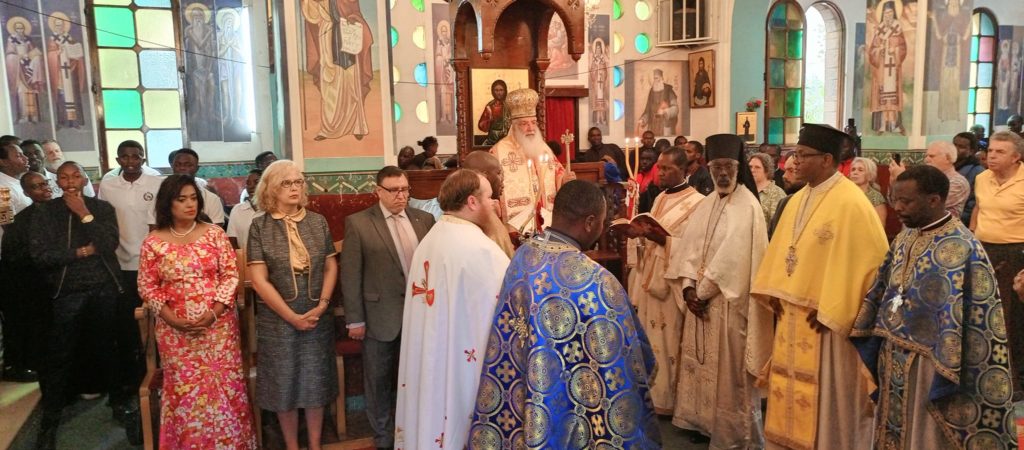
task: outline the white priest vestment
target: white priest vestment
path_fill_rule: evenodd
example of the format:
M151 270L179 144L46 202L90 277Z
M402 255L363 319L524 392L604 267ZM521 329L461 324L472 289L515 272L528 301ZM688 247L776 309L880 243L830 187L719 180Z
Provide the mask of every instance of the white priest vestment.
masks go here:
M501 284L510 260L476 224L445 214L418 245L412 258L404 310L398 378L395 448L409 450L448 448L462 449L468 437L487 342Z
M771 354L773 319L770 312L750 302L750 287L768 243L763 211L756 197L744 185L739 185L733 193L723 198L714 192L695 207L679 245L672 249L671 260L680 264L670 264L665 276L672 279L681 279L684 286L695 286L698 299L709 300L705 319L699 318L680 304L685 315L678 378L678 387L673 424L678 427L697 431L711 437L709 449L758 449L764 446L760 393L754 383Z
M651 391L655 411L659 414L673 414L676 385L676 370L683 318L681 311L677 305L681 304L681 280L670 280L665 278L666 269L674 262L668 259L673 247L682 245L681 237L694 207L704 196L690 186L677 192L666 191L657 196L652 207L651 214L672 235L667 237L665 245L661 246L644 238L630 239L628 246L628 258L633 268L630 274L628 289L632 304L637 307L638 316L650 341L656 360L655 376L651 381Z

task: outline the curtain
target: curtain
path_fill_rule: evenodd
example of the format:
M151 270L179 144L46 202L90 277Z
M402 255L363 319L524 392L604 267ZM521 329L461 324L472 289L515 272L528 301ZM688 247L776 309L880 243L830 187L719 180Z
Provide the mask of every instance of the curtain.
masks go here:
M546 97L546 132L545 141L556 141L563 152L558 156L558 160L564 165L566 162L566 156L571 157L574 155L564 155L565 147L561 142L561 137L568 129L570 133L576 133L576 99L572 97ZM581 136L576 136L570 150L574 153Z

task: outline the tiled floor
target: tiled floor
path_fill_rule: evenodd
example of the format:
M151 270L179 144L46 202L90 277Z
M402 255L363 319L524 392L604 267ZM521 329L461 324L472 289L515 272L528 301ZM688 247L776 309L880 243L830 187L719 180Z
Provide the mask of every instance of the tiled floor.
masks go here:
M66 409L58 440L58 448L72 450L90 449L119 450L140 449L128 443L123 429L111 416L111 411L106 405L105 396L95 400L81 400ZM3 383L0 387L0 449L21 450L33 450L41 412L34 405L38 399L38 391L35 385ZM693 444L690 439L692 434L672 426L669 418L660 418L660 425L664 449L683 450L702 450L707 448L707 444ZM265 448L271 449L282 448L283 444L273 414L264 414ZM347 417L350 436L370 436L370 431L365 415L360 411L350 411ZM324 442L337 442L337 436L330 422L325 420ZM12 424L20 422L26 414L28 418L20 429L13 429Z

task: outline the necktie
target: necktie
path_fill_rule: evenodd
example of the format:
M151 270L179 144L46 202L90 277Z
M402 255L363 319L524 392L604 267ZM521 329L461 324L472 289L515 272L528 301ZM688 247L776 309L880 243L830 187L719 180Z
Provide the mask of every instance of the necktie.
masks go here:
M394 214L389 217L393 219L398 239L398 246L399 254L403 271L408 275L409 269L415 248L415 237L410 236L405 226L406 217L403 215Z

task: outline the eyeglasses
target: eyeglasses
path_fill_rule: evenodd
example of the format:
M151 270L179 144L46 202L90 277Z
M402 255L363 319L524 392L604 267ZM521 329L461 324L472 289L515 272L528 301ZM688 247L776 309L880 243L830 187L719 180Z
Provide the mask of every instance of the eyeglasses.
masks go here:
M306 182L305 179L299 179L285 180L281 182L280 186L285 189L290 189L288 188L296 187L300 188L304 186Z
M813 153L806 153L802 154L798 152L794 152L791 157L796 161L799 161L807 158L828 155L832 155L828 153L819 152Z
M393 188L389 188L381 186L377 186L381 189L386 191L395 196L397 196L400 194L404 194L408 195L410 192L410 187L407 186L403 187Z

